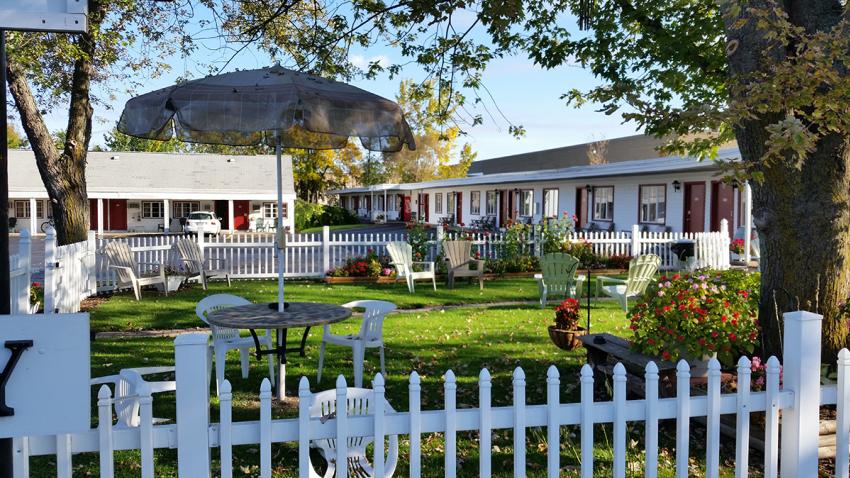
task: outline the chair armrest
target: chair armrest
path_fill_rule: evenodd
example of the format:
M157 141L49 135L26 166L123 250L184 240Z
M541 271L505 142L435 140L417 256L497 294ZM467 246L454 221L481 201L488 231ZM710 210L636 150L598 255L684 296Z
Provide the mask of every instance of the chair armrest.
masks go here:
M158 393L176 391L176 381L163 381L161 382L148 382L150 389L151 393Z
M629 281L623 279L613 278L605 276L597 276L596 279L598 284L603 284L606 282L618 284L627 284L628 282Z
M430 271L434 271L435 267L435 263L432 261L429 262L425 261L416 261L411 263L411 265L416 265L416 264L428 266L430 270Z
M171 373L175 372L175 366L154 366L152 367L142 367L127 369L123 370L133 370L141 375L145 375L165 373Z
M540 282L544 281L543 280L543 275L539 273L533 275L534 279Z
M110 375L108 376L98 377L90 379L90 385L115 384L120 379L119 375Z
M129 271L131 274L136 275L136 271L131 268L132 267L122 266L112 265L108 265L107 269L117 269Z

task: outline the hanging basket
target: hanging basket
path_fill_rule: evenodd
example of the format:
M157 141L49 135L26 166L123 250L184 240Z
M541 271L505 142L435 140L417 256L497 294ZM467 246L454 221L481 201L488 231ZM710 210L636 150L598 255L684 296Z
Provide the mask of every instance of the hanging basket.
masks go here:
M555 345L561 349L569 351L574 350L582 345L582 341L578 338L586 334L586 330L580 327L576 330L569 330L559 329L552 325L548 327L549 337Z

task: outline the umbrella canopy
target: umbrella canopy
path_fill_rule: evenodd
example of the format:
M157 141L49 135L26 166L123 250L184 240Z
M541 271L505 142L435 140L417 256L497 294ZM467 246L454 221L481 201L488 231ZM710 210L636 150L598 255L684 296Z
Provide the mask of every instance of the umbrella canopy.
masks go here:
M151 92L131 99L127 103L119 121L118 130L131 136L164 141L176 136L181 141L207 144L252 145L262 144L303 149L340 149L345 147L350 137L358 137L364 148L372 151L397 152L405 145L410 149L416 149L413 136L400 107L394 102L351 85L291 70L278 66L233 72L190 81Z

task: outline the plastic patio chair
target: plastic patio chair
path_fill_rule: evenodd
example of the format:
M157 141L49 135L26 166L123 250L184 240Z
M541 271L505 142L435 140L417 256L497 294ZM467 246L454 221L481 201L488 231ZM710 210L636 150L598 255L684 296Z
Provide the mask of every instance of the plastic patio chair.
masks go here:
M628 299L638 297L644 293L651 282L655 279L655 275L661 263L660 257L654 254L645 254L632 259L629 264L628 278L624 280L602 276L597 277L597 296L602 293L617 300L620 306L624 311L628 311ZM611 283L612 285L605 285L605 283Z
M210 327L212 334L212 349L215 359L216 390L218 394L220 385L225 379L226 354L230 350L240 350L242 379L248 378L249 372L250 350L256 346L252 337L241 337L238 329L215 326L209 323L206 317L208 313L229 307L251 304L248 300L232 294L215 294L206 297L197 303L196 310L196 315ZM271 330L267 329L265 334L258 334L258 338L261 345L271 348L273 343ZM270 380L274 384L274 371L275 363L273 354L268 355L269 374Z
M549 295L578 298L582 285L585 280L585 276L577 276L579 260L570 254L562 253L551 253L543 255L540 261L542 273L534 276L538 284L540 305L544 309L548 301Z
M412 246L406 242L400 241L388 242L386 248L392 260L391 265L395 267L396 271L396 281L405 279L410 293L415 293L415 280L424 280L431 279L435 292L436 290L435 267L433 261L413 261L413 255ZM421 271L414 271L414 265L423 266L425 270Z
M373 465L367 457L367 447L374 442L374 436L347 437L348 456L347 463L347 475L360 478L373 477L374 473ZM348 388L346 402L347 416L367 416L374 415L374 393L372 389L354 388ZM330 478L336 475L336 458L337 452L335 439L320 439L311 441L311 447L316 448L327 463L327 468L324 475L319 475L311 458L310 465L310 477L317 477ZM336 389L331 389L313 395L310 410L310 417L331 418L336 417ZM378 478L389 478L394 474L398 461L398 435L387 435L388 442L386 459L384 469L384 476ZM384 408L386 413L396 413L393 408L384 398Z
M161 367L149 367L122 369L118 374L90 379L90 385L113 384L113 406L117 419L115 428L131 428L140 426L140 407L139 396L141 385L146 383L150 388L151 394L176 391L176 381L147 381L142 377L149 375L172 373L176 370L173 366L165 366ZM161 423L169 420L168 419L153 418L154 423Z
M390 302L375 300L363 300L346 303L342 306L350 309L359 308L365 308L360 329L357 334L343 335L335 335L331 333L329 324L324 326L322 341L320 349L317 377L317 383L321 381L326 344L332 344L352 348L354 368L354 381L355 387L362 387L365 355L365 348L379 348L381 373L385 375L385 363L384 346L382 330L385 316L396 309L396 305Z

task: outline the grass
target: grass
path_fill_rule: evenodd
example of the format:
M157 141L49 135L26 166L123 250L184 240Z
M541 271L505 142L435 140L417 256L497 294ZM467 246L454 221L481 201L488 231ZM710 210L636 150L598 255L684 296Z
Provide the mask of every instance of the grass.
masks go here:
M488 281L483 292L465 284L452 291L439 287L437 293L424 287L414 296L398 285L361 285L287 284L289 299L341 303L357 299L371 298L392 300L405 309L386 318L385 325L387 399L398 410L408 410L407 389L408 374L415 369L422 378L422 410L443 408L443 375L448 368L457 375L457 407L473 407L478 405L477 377L484 366L492 373L493 406L507 406L512 404L512 371L519 366L526 372L528 404L545 403L546 369L554 363L561 373L561 401L579 401L578 371L585 358L583 349L565 352L551 344L546 329L554 312L531 305L464 307L441 310L409 310L417 307L536 299L536 287L531 279ZM237 282L231 290L217 283L206 293L195 287L164 298L148 293L140 304L119 293L92 311L92 326L99 330L128 330L136 328L167 328L199 325L194 313L194 303L208 293L231 292L255 300L273 300L276 289L273 282ZM173 338L98 339L92 343L92 376L112 374L125 367L173 364ZM315 328L307 341L306 357L293 357L288 365L286 387L292 395L301 376L308 376L313 392L332 388L338 374L353 382L351 349L328 346L322 382L316 383L315 376L321 332ZM238 356L234 351L228 358L226 374L234 388L234 420L258 420L259 412L257 396L262 379L267 375L267 364L252 359L249 379L240 377ZM626 314L612 301L594 301L591 308L592 330L628 336ZM440 434L427 434L422 436L422 476L443 476L444 441ZM579 476L579 427L563 427L560 442L562 476ZM510 431L493 431L493 476L512 476L513 438ZM545 476L546 429L529 429L527 435L528 476ZM478 462L477 433L458 433L459 476L477 476ZM611 426L596 426L595 476L611 476ZM273 445L273 476L297 476L297 449L294 443ZM257 476L259 457L257 446L235 448L234 476ZM663 424L660 477L673 475L672 441L675 427ZM629 440L637 440L630 448L629 460L636 465L628 476L642 476L642 457L635 450L643 447L642 426L629 426ZM138 452L119 452L115 454L117 476L138 476ZM172 450L157 450L157 476L176 476L176 453ZM174 394L160 394L154 400L154 416L174 419ZM97 475L97 455L75 456L75 476ZM50 457L33 458L32 476L52 476L55 472L55 459ZM408 437L400 436L400 463L395 476L407 476ZM697 435L692 440L693 471L699 471L705 453ZM378 370L377 351L369 350L366 357L365 374L367 382ZM296 417L296 408L291 402L273 408L275 418ZM356 333L357 319L332 326L334 333ZM212 420L218 420L218 399L212 393ZM723 457L734 457L734 449L725 449ZM214 468L218 466L218 451L213 451ZM722 476L730 475L725 467Z
M353 224L349 224L335 225L329 226L330 231L332 232L340 230L350 230L364 228L374 226L374 224L360 223ZM300 233L318 233L322 232L324 226L320 226L316 227L308 228L298 231Z

